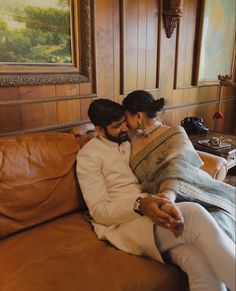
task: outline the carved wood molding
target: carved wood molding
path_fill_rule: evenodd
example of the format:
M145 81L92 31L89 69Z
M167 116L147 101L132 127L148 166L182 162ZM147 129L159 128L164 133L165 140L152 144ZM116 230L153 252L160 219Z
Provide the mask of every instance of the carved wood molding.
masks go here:
M81 2L81 7L80 5L81 13L81 21L80 19L81 31L80 30L81 38L80 37L81 44L81 53L82 57L81 62L81 67L84 77L86 77L88 82L90 77L91 56L91 35L90 30L91 32L90 23L90 9L89 0L80 0Z
M165 0L163 6L163 17L164 25L166 32L167 38L171 38L175 28L176 28L179 21L182 16L182 10L183 0Z
M45 67L41 65L37 66L24 66L26 68L26 72L21 70L15 65L9 65L7 71L5 70L6 66L0 67L0 86L7 87L29 85L57 84L76 83L84 83L90 81L91 65L91 27L90 22L91 9L90 0L78 0L79 18L78 20L74 21L74 26L79 22L79 32L78 27L74 27L74 33L79 34L78 39L79 45L76 41L74 44L74 50L76 55L79 56L77 63L72 66L66 66L54 65ZM78 53L78 45L80 47L80 51ZM78 10L73 13L78 14ZM27 69L31 71L27 73ZM31 68L33 67L33 71Z
M88 82L89 78L86 76L79 73L60 73L56 74L52 73L37 73L33 74L29 73L30 74L22 73L17 74L13 73L15 74L3 75L1 73L0 80L0 86L5 87L7 87L29 85L59 84L74 83L79 83Z

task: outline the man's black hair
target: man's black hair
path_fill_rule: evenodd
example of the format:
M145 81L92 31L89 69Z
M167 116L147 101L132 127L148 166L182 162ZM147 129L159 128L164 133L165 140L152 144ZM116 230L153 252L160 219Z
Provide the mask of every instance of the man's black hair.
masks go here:
M121 119L125 114L122 105L113 101L108 99L101 98L93 101L90 105L88 111L88 115L92 123L103 128L105 128L109 125L114 121L117 121Z

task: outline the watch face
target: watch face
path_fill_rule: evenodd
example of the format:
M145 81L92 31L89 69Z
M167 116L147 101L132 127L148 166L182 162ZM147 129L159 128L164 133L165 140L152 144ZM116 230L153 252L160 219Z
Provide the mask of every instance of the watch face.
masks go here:
M140 214L140 203L141 197L138 197L134 204L134 211Z
M135 211L139 211L140 202L136 200L134 204L134 209Z

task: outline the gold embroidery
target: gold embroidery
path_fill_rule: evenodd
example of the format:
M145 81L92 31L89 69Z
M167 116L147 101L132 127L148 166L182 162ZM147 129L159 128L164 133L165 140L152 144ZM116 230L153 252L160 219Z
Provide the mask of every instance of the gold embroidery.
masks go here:
M165 141L172 136L176 134L181 134L185 133L184 129L180 126L175 126L177 127L172 127L158 136L152 141L146 145L132 157L130 159L130 165L133 171L134 171L138 164L149 154L157 147Z

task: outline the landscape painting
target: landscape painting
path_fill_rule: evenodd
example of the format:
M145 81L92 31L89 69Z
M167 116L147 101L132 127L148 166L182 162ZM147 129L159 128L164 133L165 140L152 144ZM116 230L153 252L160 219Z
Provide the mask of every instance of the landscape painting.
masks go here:
M21 64L26 65L43 64L70 64L72 63L71 14L70 0L0 0L0 64Z

